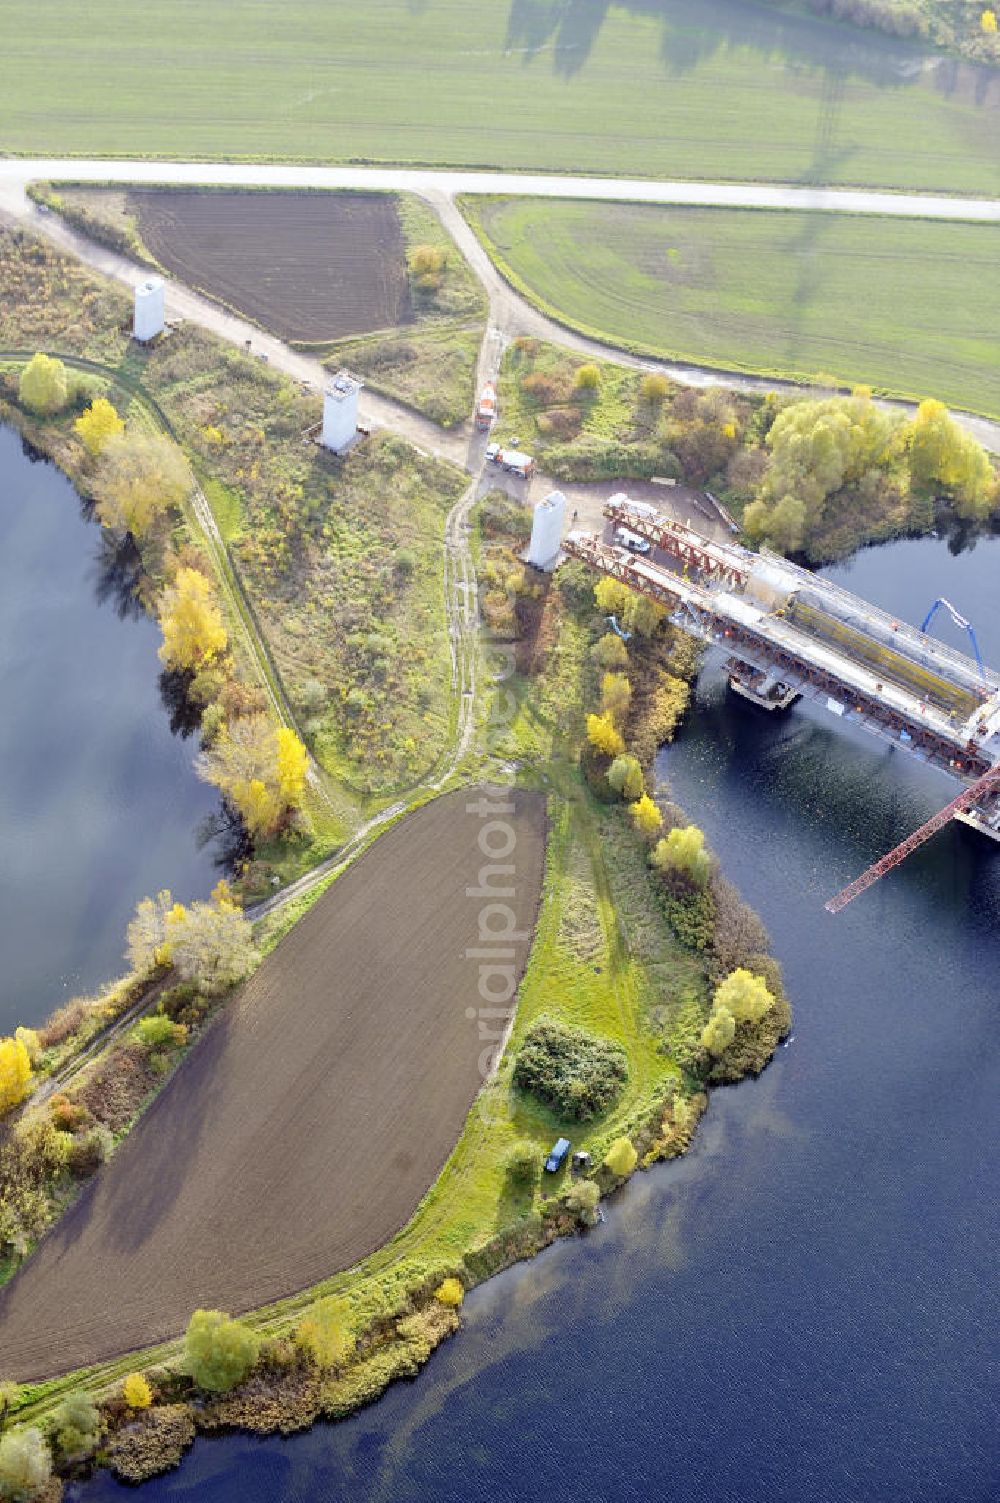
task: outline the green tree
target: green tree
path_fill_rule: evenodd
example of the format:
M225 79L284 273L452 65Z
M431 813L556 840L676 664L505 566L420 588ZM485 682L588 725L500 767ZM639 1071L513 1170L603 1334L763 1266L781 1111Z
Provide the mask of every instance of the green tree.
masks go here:
M187 1370L197 1385L208 1392L227 1392L245 1379L256 1361L259 1347L256 1335L242 1323L219 1311L198 1309L191 1316L185 1336L185 1362Z
M574 378L574 385L578 390L595 391L601 385L601 372L599 366L594 363L587 363L577 368Z
M90 1455L96 1447L100 1438L102 1424L100 1413L94 1401L88 1393L76 1392L67 1396L58 1407L55 1417L55 1435L60 1454L68 1460Z
M126 426L112 403L104 397L97 397L74 423L74 428L91 457L97 457L111 439L123 433Z
M616 1139L609 1148L604 1160L605 1166L618 1177L624 1178L633 1172L638 1161L638 1155L634 1146L628 1137L623 1136Z
M135 1034L140 1043L152 1050L183 1043L187 1037L185 1025L176 1023L164 1013L155 1013L141 1019L136 1026Z
M607 672L602 676L601 693L601 711L617 724L621 724L627 714L631 700L631 686L628 679L624 674Z
M778 413L766 437L772 455L759 498L744 510L744 526L751 537L770 541L772 545L790 552L803 544L823 519L827 498L847 486L863 484L867 479L902 462L905 424L899 415L884 412L873 403L869 389L859 387L851 396L795 401Z
M614 632L609 630L591 649L591 657L597 666L605 670L613 671L625 669L628 664L628 654L625 642Z
M599 1186L593 1180L581 1179L570 1186L563 1197L563 1202L568 1210L585 1226L592 1226L598 1221Z
M608 576L602 576L594 586L594 597L598 610L605 614L614 615L620 619L623 615L631 593L617 580Z
M538 1181L540 1170L539 1153L535 1145L530 1140L517 1140L508 1151L504 1160L504 1167L507 1178L514 1184L523 1187L532 1186Z
M723 980L715 991L713 1005L715 1009L726 1008L736 1021L758 1023L774 1006L775 1000L768 987L765 978L740 966Z
M34 1427L19 1427L0 1437L0 1497L7 1503L28 1503L39 1495L51 1478L52 1466L49 1448L40 1430Z
M343 1364L354 1349L355 1340L351 1327L351 1309L347 1301L335 1296L330 1296L316 1302L299 1323L296 1332L296 1340L300 1347L309 1354L318 1367L325 1369Z
M0 1432L4 1428L8 1415L15 1405L19 1403L22 1395L21 1386L15 1382L9 1381L0 1381Z
M159 518L169 509L179 507L192 489L192 478L182 452L174 442L166 437L129 429L110 438L103 446L94 481L98 516L103 526L114 531L128 533L140 540L148 535Z
M615 758L607 772L607 779L610 787L626 801L632 802L640 798L644 790L644 780L640 764L634 756L626 754Z
M651 405L661 405L669 391L669 382L663 374L651 373L643 376L640 383L640 395L642 400Z
M19 399L23 406L40 416L52 415L62 410L67 404L69 393L66 369L62 361L40 352L35 354L22 371L19 383Z
M724 1053L735 1037L736 1025L734 1017L725 1006L716 1006L702 1031L701 1042L711 1055L717 1057Z
M710 858L705 849L704 833L696 826L690 825L683 828L672 829L667 836L658 842L650 857L651 863L657 870L681 873L694 886L703 888L707 882L711 867Z
M954 497L958 514L982 519L989 513L996 494L996 478L988 457L980 445L954 421L942 403L934 399L921 402L910 430L909 462L911 475L918 483L945 488Z
M624 614L623 625L640 638L651 638L666 617L666 609L649 598L628 591Z

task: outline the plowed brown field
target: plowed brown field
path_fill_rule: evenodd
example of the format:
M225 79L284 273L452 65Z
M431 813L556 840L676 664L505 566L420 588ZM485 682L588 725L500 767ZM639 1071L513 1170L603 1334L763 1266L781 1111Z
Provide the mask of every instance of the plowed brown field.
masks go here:
M518 793L514 815L503 817L517 839L509 857L483 855L478 840L488 821L467 809L479 790L463 790L436 800L405 819L344 874L279 945L188 1058L110 1163L0 1295L0 1371L23 1381L50 1376L179 1334L198 1305L243 1311L309 1286L382 1246L409 1218L455 1144L480 1081L478 1021L466 1012L479 1006L479 960L464 953L477 947L485 899L466 896L490 861L514 862L516 928L531 934L544 865L545 805L541 795ZM515 943L518 975L526 962L529 940Z
M408 323L412 318L404 245L395 198L384 194L283 192L206 192L136 189L128 194L128 210L137 217L141 239L159 263L178 279L218 299L287 340L322 342Z

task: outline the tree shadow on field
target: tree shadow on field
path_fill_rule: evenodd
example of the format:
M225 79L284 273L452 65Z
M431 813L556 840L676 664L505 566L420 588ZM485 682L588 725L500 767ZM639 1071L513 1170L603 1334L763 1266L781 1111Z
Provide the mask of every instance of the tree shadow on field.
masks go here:
M759 53L762 72L779 59L792 73L828 72L882 86L910 86L923 82L927 45L805 14L785 12L767 3L750 0L615 0L613 8L660 24L659 53L666 76L686 75L720 50L750 50ZM540 53L551 51L553 72L569 78L583 69L612 7L612 0L511 0L504 50L522 54L526 66ZM961 91L982 105L1000 90L999 71L936 58L932 86L946 93ZM991 79L999 89L990 90Z
M231 1015L228 1011L207 1033L175 1073L151 1109L133 1131L110 1166L100 1202L107 1243L117 1252L137 1253L153 1238L194 1169L195 1154L203 1132L205 1115L227 1043Z
M533 1208L536 1186L534 1182L523 1184L516 1181L510 1174L505 1174L498 1201L495 1223L495 1228L499 1232L511 1227L530 1214Z

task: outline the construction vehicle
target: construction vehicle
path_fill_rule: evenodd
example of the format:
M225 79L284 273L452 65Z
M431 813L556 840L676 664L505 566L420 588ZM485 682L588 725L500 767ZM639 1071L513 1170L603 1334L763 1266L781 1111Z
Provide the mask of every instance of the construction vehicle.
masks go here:
M475 411L475 423L478 431L489 431L497 415L497 400L496 389L492 383L487 383L481 391Z
M530 479L534 472L534 458L513 448L503 448L495 444L489 444L486 450L486 460L521 479Z

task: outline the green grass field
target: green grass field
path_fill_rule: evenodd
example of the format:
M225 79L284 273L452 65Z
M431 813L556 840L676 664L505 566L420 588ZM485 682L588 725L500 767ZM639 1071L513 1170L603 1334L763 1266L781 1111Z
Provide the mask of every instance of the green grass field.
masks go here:
M832 376L843 382L864 382L902 396L935 396L953 405L992 414L1000 413L1000 350L994 333L1000 323L1000 289L994 272L1000 256L1000 227L841 215L690 209L501 199L472 201L465 207L492 245L499 260L535 299L565 321L622 345L702 363L797 377Z
M637 175L856 183L965 192L1000 190L1000 161L995 146L1000 108L1000 73L928 53L925 47L748 0L631 0L611 7L554 0L423 0L389 0L354 8L292 0L280 6L241 0L211 6L192 0L140 7L115 0L7 0L0 72L4 150L26 154L135 155L379 160Z

